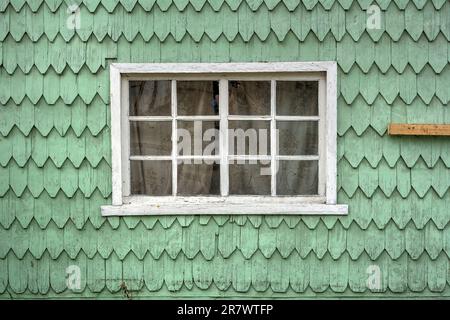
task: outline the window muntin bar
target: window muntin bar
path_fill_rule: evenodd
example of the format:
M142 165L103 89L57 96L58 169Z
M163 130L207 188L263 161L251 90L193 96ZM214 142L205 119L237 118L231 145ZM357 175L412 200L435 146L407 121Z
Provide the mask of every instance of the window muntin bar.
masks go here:
M238 160L245 160L270 161L271 182L270 187L270 195L277 196L277 187L278 161L318 161L318 196L323 196L325 192L325 174L323 154L325 136L324 105L327 99L323 95L325 87L325 80L320 77L319 81L313 78L309 81L318 81L318 110L319 115L277 115L277 80L270 80L270 115L228 115L228 91L229 79L219 79L219 115L178 115L177 108L177 79L171 79L171 116L139 116L133 115L128 117L128 122L148 122L171 121L172 125L172 151L170 156L158 155L128 155L128 161L155 161L172 160L172 195L177 197L177 171L180 160L194 159L199 160L214 160L220 162L220 196L228 196L229 163ZM219 154L210 156L198 155L179 155L177 148L177 133L179 120L190 121L220 121L220 143ZM228 121L258 121L270 121L270 151L268 155L229 155L228 145ZM277 121L303 121L318 122L319 145L317 154L293 155L278 155L277 150ZM295 78L284 79L280 81L295 81Z

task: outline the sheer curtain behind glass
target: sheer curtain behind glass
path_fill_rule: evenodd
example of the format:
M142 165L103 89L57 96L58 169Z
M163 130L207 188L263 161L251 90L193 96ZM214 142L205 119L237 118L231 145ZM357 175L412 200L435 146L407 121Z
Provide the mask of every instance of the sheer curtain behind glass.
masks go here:
M148 119L144 121L130 121L130 155L153 156L170 156L172 148L172 121L153 121ZM271 81L229 81L229 115L270 116L271 97ZM130 81L130 116L171 116L171 81ZM197 164L194 160L178 161L177 172L177 195L220 195L220 172L218 162L213 163L202 160ZM277 81L276 98L276 114L286 116L318 116L318 82ZM178 116L218 116L218 83L214 81L177 81L177 112ZM170 160L160 161L133 160L130 165L131 173L131 194L168 195L172 194L172 164ZM318 194L318 161L279 161L279 169L277 175L277 195L299 195ZM276 126L279 131L279 142L278 155L318 155L318 121L277 121ZM252 164L229 163L229 195L271 195L271 175L261 174L261 168L270 168L270 162L260 160ZM219 120L201 121L200 138L195 129L200 124L193 121L177 120L177 127L188 133L190 144L182 144L185 137L178 132L178 142L185 147L177 152L181 155L202 155L207 145L216 141L216 152L209 155L219 154L218 143L218 132L208 141L203 141L203 134L209 129L219 129ZM260 120L228 120L229 129L241 129L245 131L249 129L266 130L267 136L265 154L270 155L270 142L270 121ZM194 147L194 139L200 139L200 153ZM256 154L261 154L260 136L258 135L258 145ZM228 151L230 155L237 154L236 143L235 147ZM249 145L247 140L244 154L249 155Z
M131 81L129 86L130 106L129 112L131 116L169 116L171 113L171 81ZM171 139L171 134L172 130L170 121L130 121L130 155L138 155L142 156L157 155L170 155L172 146ZM162 195L168 195L172 194L171 161L151 161L133 160L130 164L131 175L130 180L131 194Z
M172 121L152 121L130 121L130 154L146 156L170 156L172 148ZM130 86L130 116L171 116L171 81L131 81ZM177 195L199 195L220 194L220 180L218 164L197 160L187 159L178 161L177 178ZM130 165L131 173L131 194L159 195L172 195L172 168L171 161L139 160L133 160ZM213 115L218 114L215 96L217 92L214 81L177 81L177 115L182 116ZM178 132L184 131L183 135L179 134L178 141L186 147L179 150L179 155L191 156L192 155L201 156L207 145L216 141L217 135L211 136L209 141L203 142L203 135L206 130L218 128L218 121L185 121L177 120ZM194 150L194 139L201 144L200 150ZM194 132L196 127L201 127L200 134ZM188 136L187 147L182 140Z
M277 115L288 116L318 116L318 81L277 81L276 98L276 111ZM278 164L277 185L277 194L282 195L313 195L318 194L318 161L301 161L295 160L285 161L281 160ZM279 134L279 155L318 155L318 138L319 130L317 121L277 121L276 123Z
M229 81L229 115L256 116L269 116L271 108L270 100L271 86L271 81ZM249 161L247 160L243 163L231 160L229 168L229 195L271 195L271 179L270 175L264 174L264 168L270 168L270 161ZM241 129L249 135L245 139L245 153L237 151L238 139L243 139L230 135L229 142L234 145L228 154L235 155L268 155L270 151L270 121L264 120L241 120L235 121L229 120L229 129L233 130L237 130ZM250 141L252 135L252 131L257 135L256 145L251 146ZM260 139L260 131L266 132L266 139ZM266 173L271 173L269 169ZM230 141L234 138L234 142Z
M182 195L220 195L220 168L218 164L211 161L203 160L183 160L178 162L178 168L177 179L178 181L177 194ZM205 116L218 115L218 108L216 96L218 96L218 90L217 83L212 81L177 81L177 95L178 115L195 116ZM218 144L218 133L215 129L219 129L219 121L178 121L179 136L178 140L182 146L189 145L182 143L180 128L186 131L190 137L190 147L186 150L179 150L179 155L189 155L202 156L208 150L207 146L215 143L216 151L206 155L219 155ZM204 139L206 131L210 134L209 139ZM200 147L195 148L196 144Z
M246 129L267 130L266 152L261 152L260 147L261 138L258 134L258 150L256 154L263 155L273 152L279 155L318 155L318 121L276 121L276 126L279 135L278 150L270 150L270 121L258 120L247 120L243 121L229 121L229 129ZM318 116L318 82L296 81L276 81L276 114L282 116ZM229 81L229 115L238 115L268 116L271 112L271 85L270 81ZM314 195L318 193L318 161L280 160L278 164L277 177L277 195ZM237 164L231 164L229 172L230 176L230 194L246 194L267 195L271 193L270 180L266 170L260 169L270 167L270 161L258 160L257 163ZM249 152L248 144L246 144L246 155L254 154ZM229 150L230 154L236 154L236 150Z

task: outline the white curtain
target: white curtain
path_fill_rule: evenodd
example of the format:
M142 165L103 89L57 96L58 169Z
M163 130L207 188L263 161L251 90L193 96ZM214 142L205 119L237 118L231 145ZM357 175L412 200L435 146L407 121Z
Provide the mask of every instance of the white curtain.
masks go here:
M150 116L171 115L171 88L170 81L139 81L130 83L130 114ZM229 81L229 113L243 115L270 115L270 81ZM177 81L178 115L218 115L218 94L217 83L210 81ZM132 194L168 195L172 194L172 170L170 161L131 161L131 190ZM177 190L179 195L220 195L220 173L219 164L195 164L192 159L190 163L178 163L178 183ZM170 122L146 122L132 123L130 127L131 150L133 155L170 155L172 146L171 139L171 126ZM282 161L279 166L277 181L277 194L317 194L318 162ZM277 113L287 115L312 115L317 113L317 89L314 84L302 82L283 82L277 86ZM277 126L279 130L279 154L295 155L317 154L318 131L317 123L279 122ZM255 164L230 164L230 194L270 194L270 175L261 174L261 168L268 168L271 164L259 162ZM253 128L270 128L270 122L247 120L228 124L242 129ZM192 148L189 154L194 155L194 123L189 121L178 121L178 127L190 132ZM214 128L218 129L219 121L202 121L202 132ZM202 150L210 142L203 142ZM270 146L270 130L267 142Z
M167 116L171 114L171 85L170 81L134 81L130 83L129 97L130 95L130 115L141 116ZM131 161L130 166L131 174L130 185L132 194L163 195L168 195L172 194L171 161ZM131 155L170 155L171 151L171 122L130 122L130 147Z
M277 93L276 102L278 115L318 116L318 83L309 81L281 81L277 83ZM279 166L277 180L277 194L294 195L312 195L318 193L318 161L280 161ZM314 121L277 121L277 127L279 134L279 155L317 155L318 151L318 122Z
M178 179L177 194L184 195L220 195L220 167L219 163L207 163L203 160L199 161L201 163L194 163L194 160L183 160L178 166ZM178 115L218 115L218 108L214 105L217 100L214 88L215 84L211 81L177 81ZM194 134L194 122L190 121L178 121L178 128L187 130L191 139L191 146L187 153L191 155L202 155L206 146L210 143L214 143L214 138L209 141L203 141L203 134L208 130L219 128L219 121L202 121L201 124L202 129L200 137ZM201 140L202 147L200 151L194 150L194 139ZM218 148L216 153L219 154ZM216 137L218 140L218 133Z

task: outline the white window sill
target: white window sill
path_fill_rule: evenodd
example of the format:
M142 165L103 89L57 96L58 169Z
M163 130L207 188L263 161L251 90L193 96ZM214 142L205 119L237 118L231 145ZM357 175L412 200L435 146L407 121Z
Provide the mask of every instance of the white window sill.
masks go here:
M124 199L125 204L119 205L107 205L101 206L101 210L102 216L133 216L156 215L221 215L240 214L301 215L346 215L348 212L348 205L344 204L325 204L323 197L285 197L231 196L229 197L131 197Z

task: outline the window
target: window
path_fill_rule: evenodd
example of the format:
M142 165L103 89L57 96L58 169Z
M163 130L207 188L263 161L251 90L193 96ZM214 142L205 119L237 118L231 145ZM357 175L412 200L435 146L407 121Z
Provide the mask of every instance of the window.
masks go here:
M347 214L347 205L336 205L336 64L332 62L314 63L241 63L201 64L112 64L111 69L111 115L113 200L112 205L102 206L102 215L221 214Z

